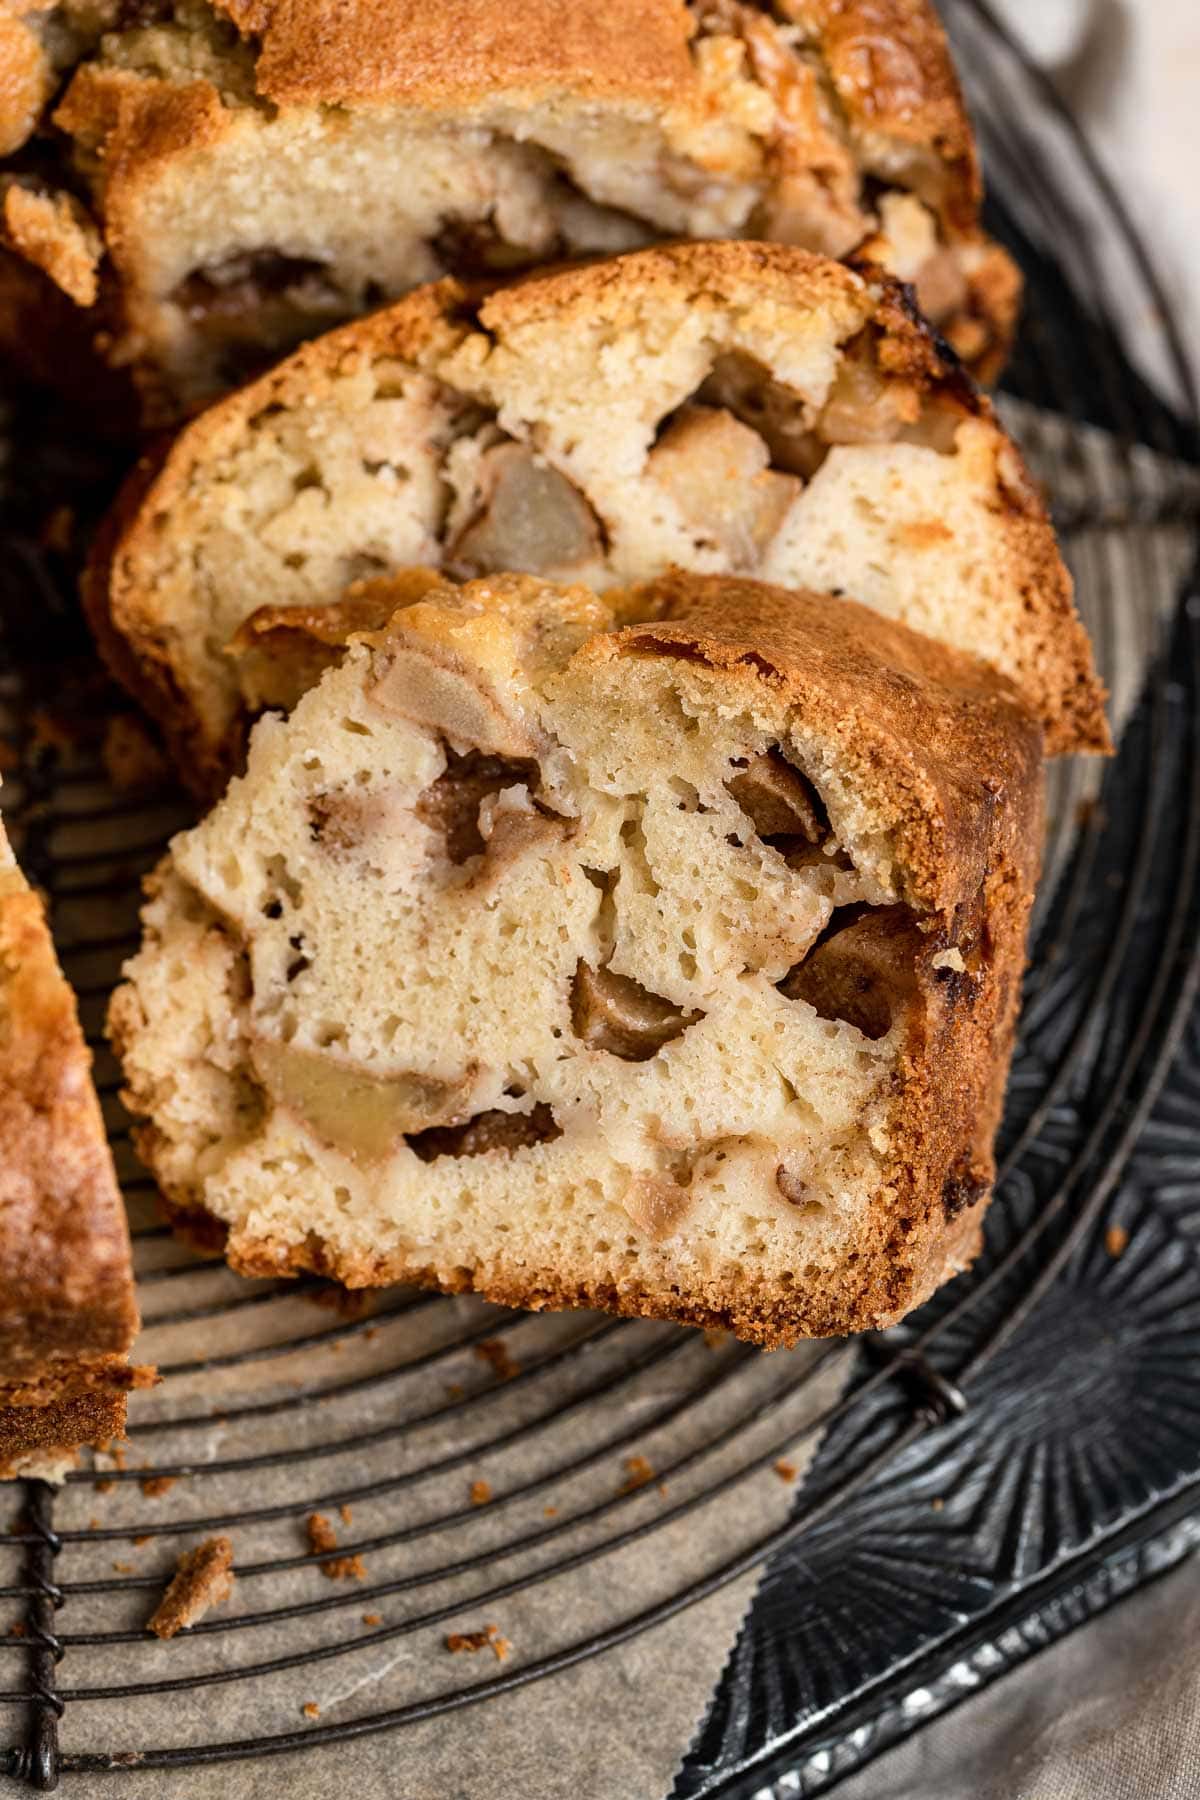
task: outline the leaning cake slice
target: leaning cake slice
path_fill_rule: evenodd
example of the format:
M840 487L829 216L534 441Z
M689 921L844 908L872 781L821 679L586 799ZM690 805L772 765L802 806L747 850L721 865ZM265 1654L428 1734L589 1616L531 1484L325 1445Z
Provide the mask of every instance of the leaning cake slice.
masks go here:
M123 1434L128 1390L146 1380L146 1371L130 1369L127 1354L138 1328L127 1225L71 990L58 965L41 903L22 877L0 825L0 1447L0 1478L31 1474L57 1480L77 1459L78 1448Z
M279 694L260 687L236 656L238 631L257 607L329 606L355 578L424 563L463 577L513 569L600 588L654 577L673 565L704 573L742 573L854 600L991 662L1019 685L1055 751L1106 745L1102 698L1048 517L1016 450L991 412L890 283L801 252L736 243L660 248L524 282L490 296L476 311L456 283L421 290L388 311L323 338L199 419L178 438L161 469L141 474L99 545L87 585L88 612L111 664L163 725L185 777L212 795L241 760L247 717Z
M606 598L516 575L453 584L410 574L391 591L399 606L382 630L359 634L286 719L270 714L254 728L247 770L200 826L178 836L152 882L141 947L112 1003L111 1026L146 1159L173 1210L219 1220L233 1266L256 1275L312 1268L356 1286L415 1280L527 1307L583 1305L729 1328L763 1345L892 1323L970 1260L978 1245L1014 1023L1040 835L1041 734L1005 681L980 664L865 611L743 579L676 576Z

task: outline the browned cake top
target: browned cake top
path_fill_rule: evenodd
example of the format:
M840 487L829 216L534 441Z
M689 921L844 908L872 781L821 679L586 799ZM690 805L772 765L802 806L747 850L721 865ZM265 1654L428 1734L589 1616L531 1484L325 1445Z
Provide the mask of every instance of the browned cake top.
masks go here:
M659 99L688 92L692 74L687 45L692 23L680 0L614 0L600 9L563 4L561 0L522 0L520 7L494 0L350 0L217 0L218 8L261 43L255 74L258 91L278 103L412 102L435 107L511 90L539 97L557 91L582 96L621 95Z
M533 273L488 294L479 305L479 321L498 338L548 318L561 323L576 314L589 319L599 314L617 330L641 318L648 306L686 296L695 306L720 307L748 302L794 308L800 301L807 307L875 311L861 277L828 258L796 247L740 240L718 242L680 242L651 247L613 259ZM459 308L472 297L458 284L441 283L425 292L458 301ZM928 372L941 371L940 358L926 357ZM434 321L425 305L425 330L432 338ZM968 382L958 384L977 403ZM402 303L389 314L399 320Z

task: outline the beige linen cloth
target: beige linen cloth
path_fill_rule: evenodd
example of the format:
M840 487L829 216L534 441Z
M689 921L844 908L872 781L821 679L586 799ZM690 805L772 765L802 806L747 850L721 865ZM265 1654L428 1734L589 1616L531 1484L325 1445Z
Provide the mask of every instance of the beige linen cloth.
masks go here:
M1200 1670L1194 1650L1200 1641L1200 1559L1193 1555L1184 1565L1067 1638L835 1788L838 1800L1194 1800L1200 1789Z

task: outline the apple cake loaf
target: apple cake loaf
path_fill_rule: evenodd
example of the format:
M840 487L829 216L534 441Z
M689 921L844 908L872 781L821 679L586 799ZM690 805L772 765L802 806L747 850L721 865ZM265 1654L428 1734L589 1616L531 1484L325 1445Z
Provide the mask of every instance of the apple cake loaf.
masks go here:
M22 877L0 825L0 1478L34 1474L55 1481L76 1461L78 1448L123 1435L128 1390L149 1378L146 1371L130 1368L127 1354L138 1328L127 1225L71 990L58 965L41 903Z
M382 629L358 634L287 717L268 713L253 729L246 771L200 825L177 836L150 884L142 944L111 1004L110 1025L144 1155L171 1209L222 1224L232 1265L257 1276L311 1268L355 1286L414 1280L530 1308L582 1305L728 1328L765 1346L892 1323L973 1257L988 1196L1041 836L1042 734L1010 684L982 664L865 610L741 578L676 574L608 596L512 574L453 585L430 573L378 584Z
M895 285L796 249L728 243L662 247L513 284L475 306L457 282L439 283L302 348L273 372L206 412L180 434L162 464L138 471L99 541L84 588L90 619L110 664L159 721L188 780L215 794L242 756L247 716L279 695L259 691L263 657L244 660L239 630L261 606L314 609L339 600L353 579L413 565L441 566L458 579L513 569L603 589L682 567L702 573L739 573L856 600L993 663L1019 685L1055 752L1107 744L1101 692L1045 507L989 404L951 365Z
M0 153L10 156L0 227L6 241L92 317L111 361L133 365L159 420L243 379L297 341L443 274L496 277L553 260L627 250L664 236L767 238L831 254L867 253L916 286L925 308L982 379L999 370L1012 334L1021 284L1011 259L981 232L977 153L945 39L930 0L622 0L592 9L552 0L386 0L67 0L30 0L0 12Z

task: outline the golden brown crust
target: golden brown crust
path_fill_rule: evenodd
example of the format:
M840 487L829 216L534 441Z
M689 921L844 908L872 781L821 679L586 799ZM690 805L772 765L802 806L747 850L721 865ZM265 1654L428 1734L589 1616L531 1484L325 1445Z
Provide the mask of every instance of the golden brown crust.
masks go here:
M695 242L682 240L608 259L532 273L481 297L478 309L479 325L495 339L513 342L524 329L550 319L566 327L574 316L590 319L599 315L617 331L641 317L648 297L666 303L683 298L711 310L748 302L789 307L869 309L861 276L829 258L795 247L747 241ZM389 311L399 312L406 300Z
M12 871L0 871L0 1140L6 1148L0 1183L0 1353L7 1370L34 1366L50 1351L127 1351L138 1325L131 1284L127 1229L72 996L56 963L39 900Z
M34 132L42 109L53 88L53 74L37 36L15 14L17 9L0 5L0 155L7 155L20 148Z
M127 1226L71 990L58 967L41 903L20 877L0 832L0 1143L5 1148L0 1171L0 1401L6 1419L5 1461L19 1456L22 1425L31 1447L42 1449L74 1419L124 1417L124 1393L142 1380L124 1358L138 1327Z
M527 97L562 94L581 99L615 97L688 100L694 86L687 46L695 28L686 9L674 0L623 0L596 13L564 9L558 0L527 0L518 12L496 0L441 0L437 7L364 0L332 10L320 0L215 0L220 10L259 45L255 72L257 92L278 104L408 103L431 107L460 106L510 90ZM781 0L777 14L802 26L819 51L847 119L857 128L934 151L948 166L956 216L973 226L978 209L979 181L971 130L944 32L928 0Z
M65 1355L18 1376L8 1371L0 1382L0 1407L40 1407L88 1393L126 1393L155 1386L157 1378L153 1370L144 1366L133 1366L121 1355L81 1356Z
M255 75L259 93L279 104L407 103L436 108L458 107L505 91L528 100L562 94L581 100L616 96L633 101L686 98L693 83L687 46L692 24L679 0L613 0L603 8L564 7L559 0L526 0L516 9L498 0L441 0L433 7L416 0L363 0L333 8L319 0L216 0L219 8L261 43Z
M82 150L100 156L105 237L110 249L120 256L127 230L120 205L113 206L112 193L132 193L140 183L148 183L160 168L190 149L195 151L219 142L228 127L229 115L216 88L204 80L176 83L150 79L131 70L86 63L79 67L53 116L53 125L76 140Z
M126 1393L95 1390L42 1406L0 1407L0 1480L42 1473L53 1474L77 1461L77 1451L82 1444L100 1445L124 1434L126 1415Z

